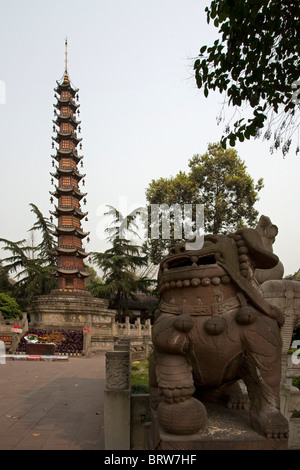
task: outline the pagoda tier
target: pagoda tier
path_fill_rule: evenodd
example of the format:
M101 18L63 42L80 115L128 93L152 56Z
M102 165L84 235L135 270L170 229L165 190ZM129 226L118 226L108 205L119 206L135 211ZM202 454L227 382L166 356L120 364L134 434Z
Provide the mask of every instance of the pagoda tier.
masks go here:
M74 166L70 166L68 167L58 167L56 173L51 173L51 175L59 180L64 176L69 176L77 180L77 182L78 184L80 180L86 176L81 174L80 174L77 169L78 168L74 168Z
M70 207L57 207L55 208L55 212L51 211L49 212L56 217L58 217L62 215L72 215L76 214L76 217L79 217L77 218L82 219L87 216L88 213L86 211L85 213L80 210L82 209L78 209L75 207Z
M61 254L62 255L68 254L79 257L84 258L87 256L88 256L86 252L76 247L69 247L65 248L63 247L58 247L56 253L57 255Z
M75 160L76 166L83 158L83 156L79 156L76 150L66 149L57 149L57 154L55 155L51 155L52 158L59 162L62 156L63 157L70 157L74 162Z
M59 144L67 138L73 143L75 147L82 139L80 138L78 138L77 134L76 134L69 129L62 132L58 131L57 135L54 137L52 137L52 140L57 142ZM67 125L67 127L71 128L71 125Z
M73 187L70 185L71 186L60 187L56 187L56 191L54 192L50 192L50 194L59 199L63 197L64 195L67 196L73 197L75 199L71 202L75 203L74 202L76 198L78 202L79 201L88 194L86 193L81 193L78 189ZM58 202L62 203L59 205L63 207L64 200L62 199ZM68 202L68 206L71 205ZM65 200L68 201L70 200Z
M67 246L71 246L75 245L78 240L76 239L82 240L87 237L90 234L85 232L84 233L81 229L74 227L62 226L58 225L53 234L58 237L65 235L70 235L74 236L76 240L74 241L73 239L73 245L69 245Z
M74 98L76 94L78 94L79 89L78 88L76 89L71 86L70 87L70 82L67 70L65 70L65 73L62 81L56 81L57 85L57 87L53 90L57 93L58 93L62 100L66 96L70 99L70 95ZM67 95L63 95L66 90L68 93Z
M72 292L85 290L85 278L89 275L85 269L84 260L87 256L82 243L88 234L82 230L81 222L88 214L81 210L80 204L86 193L81 192L79 185L84 185L84 175L79 172L77 166L83 157L78 155L77 147L82 140L77 133L81 131L77 117L79 113L78 92L71 84L66 67L63 79L57 83L55 90L57 102L54 106L55 119L53 129L56 135L52 137L53 142L52 147L58 146L52 158L57 162L55 171L50 175L58 181L54 191L49 193L57 199L54 211L49 212L58 219L54 234L58 240L56 253L57 259L56 275L58 280L58 290ZM83 199L84 205L87 200Z
M63 122L67 122L71 123L74 127L75 130L81 123L81 121L76 121L73 116L73 114L67 113L69 114L58 115L55 111L56 117L56 119L52 121L54 125L61 126L59 125Z

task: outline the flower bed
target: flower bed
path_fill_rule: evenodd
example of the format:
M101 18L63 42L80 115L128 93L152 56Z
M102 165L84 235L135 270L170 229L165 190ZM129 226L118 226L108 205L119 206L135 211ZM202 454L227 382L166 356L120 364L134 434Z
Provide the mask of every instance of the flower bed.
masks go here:
M65 354L76 353L82 353L83 347L83 332L80 330L71 331L65 330L54 330L30 329L26 334L27 338L30 335L35 335L40 339L39 343L53 343L56 345L55 349L55 353L61 353ZM26 352L26 344L29 344L23 336L19 343L17 352Z

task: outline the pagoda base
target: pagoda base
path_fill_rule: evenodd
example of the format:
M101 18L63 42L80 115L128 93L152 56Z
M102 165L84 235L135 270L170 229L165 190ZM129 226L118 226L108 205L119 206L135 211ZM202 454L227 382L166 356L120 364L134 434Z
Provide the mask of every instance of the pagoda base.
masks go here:
M79 329L85 327L96 326L101 326L104 324L109 324L114 320L116 311L108 309L108 301L103 299L95 298L87 291L71 291L65 290L63 291L56 289L49 295L39 296L34 299L31 309L28 313L30 318L30 327L48 329L46 328L75 329Z

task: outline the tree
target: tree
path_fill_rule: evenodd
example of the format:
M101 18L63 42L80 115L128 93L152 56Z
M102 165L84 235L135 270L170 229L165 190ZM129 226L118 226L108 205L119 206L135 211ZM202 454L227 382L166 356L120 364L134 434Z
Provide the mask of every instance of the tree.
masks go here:
M167 178L152 181L146 191L146 198L149 204L166 204L170 206L177 204L204 204L204 232L209 233L226 233L246 225L254 226L257 221L258 212L253 208L258 198L258 192L263 188L263 180L259 179L255 185L253 178L247 173L246 165L239 157L235 149L224 149L219 143L209 144L207 152L203 155L195 155L189 161L190 170L188 174L181 172L175 177ZM158 263L167 249L171 247L177 240L151 240L148 244L151 259Z
M146 190L146 199L149 204L148 209L148 235L147 240L144 244L144 249L152 263L158 265L165 254L179 239L175 238L174 231L174 218L173 205L177 204L183 207L184 204L194 203L197 201L196 190L193 180L184 172L180 171L175 177L165 178L162 177L151 182ZM154 205L159 206L159 217L157 230L159 231L159 238L155 239L152 235L155 222L152 221L151 206ZM163 218L168 219L170 216L170 239L163 239L163 231L162 222ZM169 214L167 214L168 208L170 208ZM163 205L166 205L166 209L164 209ZM182 233L184 238L184 229Z
M216 39L211 47L205 45L201 47L199 57L194 64L196 82L199 89L203 90L206 98L211 90L224 93L229 105L239 108L244 104L252 107L252 115L246 123L245 118L237 119L232 128L226 125L226 131L221 140L223 147L229 142L233 147L238 139L242 142L246 139L260 135L265 127L264 138L269 140L273 136L273 144L270 151L281 148L284 155L289 151L293 135L299 126L300 92L300 59L299 0L213 0L206 10L208 23L213 19L215 27L219 28L220 39ZM222 121L222 111L217 120ZM295 151L299 152L299 141Z
M16 280L12 287L12 292L22 306L25 307L29 304L35 296L48 294L56 285L56 280L53 275L55 267L55 244L52 233L53 225L42 214L34 204L31 204L32 210L37 217L37 221L29 231L41 230L42 240L38 246L29 246L25 239L15 242L6 239L0 238L0 242L4 244L3 250L10 252L10 256L4 259L4 264L3 268L7 274L9 273L15 276Z
M0 312L2 315L4 319L11 319L22 318L22 312L16 300L8 295L4 293L0 293Z
M12 282L8 275L8 273L4 266L3 265L1 259L0 261L0 292L7 293L5 294L10 294L12 289Z
M300 281L300 269L299 269L293 274L292 274L285 276L285 279L295 281Z
M55 252L56 246L56 241L53 234L53 225L48 218L44 217L43 215L36 205L30 203L31 210L35 215L37 219L30 231L38 231L42 234L42 239L39 245L35 249L38 253L40 258L46 260L50 265L54 265L56 262L56 256Z
M113 216L112 226L105 229L108 234L107 240L111 243L111 247L103 253L96 252L92 254L92 260L103 273L103 279L102 283L96 282L90 284L89 289L95 296L109 299L111 308L115 308L120 313L123 305L131 298L135 299L135 293L139 292L148 293L153 281L146 277L137 277L136 273L137 269L147 265L148 261L147 256L142 254L142 249L140 245L135 244L128 238L123 238L130 234L136 236L136 231L137 227L136 220L140 213L138 210L126 217L124 217L121 213L111 206L108 206L109 210L106 215Z
M258 211L253 208L258 199L258 193L263 187L263 180L261 177L255 185L253 178L247 172L246 165L239 157L237 153L234 149L224 149L218 144L209 144L207 153L201 156L196 155L190 160L189 165L191 169L190 177L193 182L196 189L196 202L204 204L205 222L205 228L206 232L215 233L223 233L240 228L247 225L251 227L255 225L257 221Z

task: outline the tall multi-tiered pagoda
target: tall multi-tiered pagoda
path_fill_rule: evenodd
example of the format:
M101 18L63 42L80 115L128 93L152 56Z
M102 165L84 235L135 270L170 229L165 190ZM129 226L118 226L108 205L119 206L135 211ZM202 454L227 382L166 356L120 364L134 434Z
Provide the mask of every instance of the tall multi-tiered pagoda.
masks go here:
M82 211L81 205L86 203L85 194L80 187L85 185L83 176L77 167L83 167L83 158L78 152L81 148L80 127L79 114L78 91L72 84L69 77L67 66L67 40L65 46L65 70L62 79L58 81L55 90L55 94L57 101L55 105L55 118L53 122L53 142L52 147L56 149L56 154L52 156L52 164L55 169L52 174L52 179L56 184L55 189L51 194L51 202L55 203L55 210L51 212L57 219L55 234L57 238L57 259L56 274L58 281L57 288L52 290L50 294L35 297L32 303L30 313L30 325L36 328L77 330L83 328L88 331L90 327L114 324L113 323L116 312L108 308L108 301L100 298L94 298L85 286L85 280L88 275L85 269L84 261L87 256L83 243L88 234L83 231L82 222L88 214ZM112 348L114 339L112 335L105 336L101 335L101 341L97 343L97 348L102 347L106 350ZM91 339L84 342L85 355L89 346L94 347Z
M55 234L58 240L57 249L57 263L56 274L58 281L58 290L72 292L85 290L85 279L89 274L85 271L84 260L87 255L83 247L83 240L89 235L82 230L82 221L87 215L81 208L81 203L86 203L86 193L81 192L80 185L84 186L84 175L79 172L78 165L83 166L82 157L78 153L78 148L82 148L81 139L77 136L81 132L79 117L78 89L74 88L70 81L67 66L67 40L65 46L65 71L62 79L57 82L57 86L54 90L57 101L54 112L55 116L53 128L54 135L52 147L56 149L56 155L52 155L53 161L52 165L56 168L56 172L50 174L58 181L54 192L50 192L57 200L55 211L51 212L57 218L57 222Z

